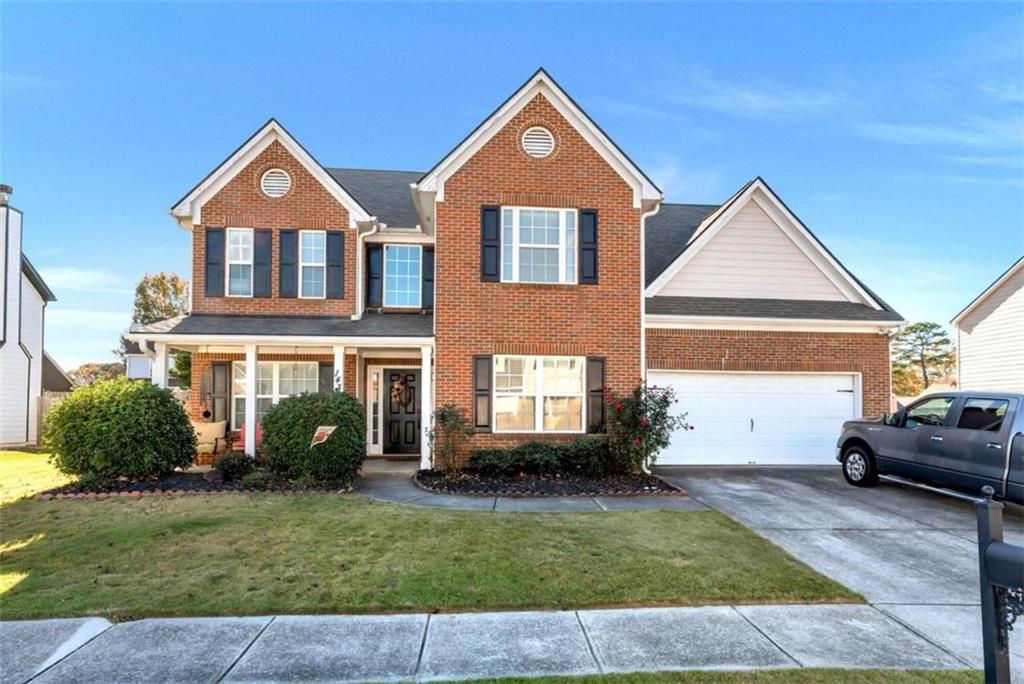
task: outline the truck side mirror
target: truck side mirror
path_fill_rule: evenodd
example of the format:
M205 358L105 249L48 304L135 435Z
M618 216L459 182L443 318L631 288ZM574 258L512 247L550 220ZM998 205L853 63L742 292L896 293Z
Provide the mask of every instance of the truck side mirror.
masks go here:
M883 424L887 426L899 427L901 420L901 412L897 412L896 414L886 413L883 418Z

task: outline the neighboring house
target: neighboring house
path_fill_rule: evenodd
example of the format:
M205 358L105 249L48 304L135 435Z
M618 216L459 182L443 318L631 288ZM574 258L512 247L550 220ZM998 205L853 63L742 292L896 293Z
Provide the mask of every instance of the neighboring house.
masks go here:
M959 385L961 389L1013 392L1024 392L1024 255L952 320L956 333Z
M72 391L74 388L74 382L63 369L49 354L44 351L42 371L41 386L43 392L52 392L63 393Z
M675 436L660 463L831 463L840 422L863 413L879 415L889 409L889 337L903 319L842 266L759 177L720 206L664 203L661 191L542 69L425 173L323 167L275 120L269 121L170 209L192 240L192 314L133 329L131 339L154 345L154 382L165 383L169 348L193 352L190 412L245 429L250 446L255 424L271 405L290 394L333 388L351 393L366 405L369 454L410 455L428 465L427 431L434 408L452 403L464 409L473 426L471 448L502 446L539 438L563 439L601 429L606 409L601 388L627 394L642 380L674 387L696 430Z
M125 368L127 379L140 379L151 380L152 376L152 361L150 357L142 348L138 342L130 342L126 345L125 352Z
M38 413L45 361L44 346L44 317L46 304L56 298L22 251L23 213L8 204L12 191L10 186L0 185L0 225L3 231L0 264L0 298L3 308L0 317L0 445L15 445L35 443L38 437Z

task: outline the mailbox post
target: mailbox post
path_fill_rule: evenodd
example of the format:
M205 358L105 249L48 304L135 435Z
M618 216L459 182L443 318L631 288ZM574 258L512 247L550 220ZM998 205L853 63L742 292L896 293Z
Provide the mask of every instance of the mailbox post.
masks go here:
M1010 684L1009 645L1009 634L1018 616L1024 613L1024 547L1008 544L1003 541L1003 504L992 500L994 489L986 486L983 490L985 497L977 501L978 537L985 681L990 684Z

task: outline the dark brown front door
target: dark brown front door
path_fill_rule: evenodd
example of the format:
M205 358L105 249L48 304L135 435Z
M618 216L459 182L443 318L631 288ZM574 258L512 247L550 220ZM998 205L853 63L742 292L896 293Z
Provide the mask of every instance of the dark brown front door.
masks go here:
M420 374L419 370L385 369L384 373L387 383L384 388L385 394L385 424L383 453L420 453L420 400L418 394Z

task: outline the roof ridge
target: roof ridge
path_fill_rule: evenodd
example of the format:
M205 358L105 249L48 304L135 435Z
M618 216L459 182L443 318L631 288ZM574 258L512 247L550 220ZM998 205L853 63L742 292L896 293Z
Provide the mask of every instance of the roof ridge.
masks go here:
M366 171L386 173L399 173L422 174L422 171L397 169L381 169L357 167L323 167L329 171Z

